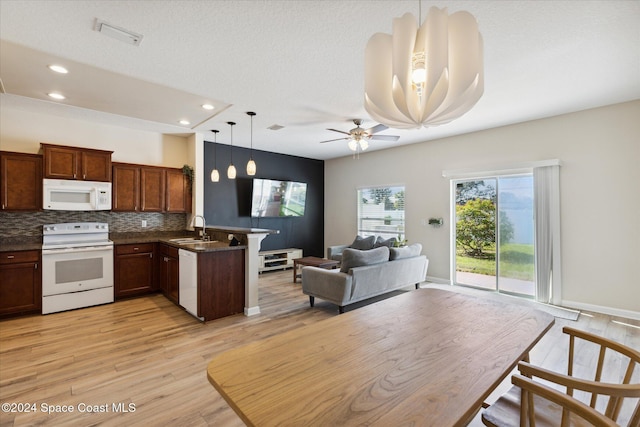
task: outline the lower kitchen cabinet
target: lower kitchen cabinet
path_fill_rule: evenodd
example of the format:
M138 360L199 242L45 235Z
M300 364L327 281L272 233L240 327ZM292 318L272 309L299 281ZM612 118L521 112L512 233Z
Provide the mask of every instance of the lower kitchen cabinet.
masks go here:
M41 252L33 250L29 251L0 252L0 317L5 317L16 314L41 313L42 297Z
M160 287L163 294L172 301L177 304L179 303L179 262L178 249L169 245L161 244L159 246L160 260Z
M155 243L145 243L141 244L124 244L115 246L114 269L114 290L116 299L151 293L158 290L157 282L155 273L157 269L156 264L155 247Z
M206 320L211 320L244 312L245 286L245 250L226 250L198 253L198 315Z

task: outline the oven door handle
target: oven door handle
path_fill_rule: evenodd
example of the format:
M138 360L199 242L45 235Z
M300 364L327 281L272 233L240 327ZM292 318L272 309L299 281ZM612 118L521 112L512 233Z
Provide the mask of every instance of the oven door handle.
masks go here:
M61 249L43 249L42 253L43 255L72 253L81 252L105 251L109 250L112 251L114 246L92 246L90 247L63 248Z

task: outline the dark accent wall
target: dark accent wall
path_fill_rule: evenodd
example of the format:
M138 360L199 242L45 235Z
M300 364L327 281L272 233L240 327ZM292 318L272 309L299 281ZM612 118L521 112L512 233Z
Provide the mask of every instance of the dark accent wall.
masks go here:
M304 256L324 257L324 161L257 150L253 150L253 158L257 165L257 174L250 178L246 173L246 165L250 157L250 149L233 147L233 162L237 171L237 177L234 181L227 178L227 169L231 160L231 151L229 145L205 141L204 148L204 212L207 223L213 225L261 228L279 230L280 234L267 236L261 243L261 250L292 248L302 248ZM252 178L296 181L307 183L307 189L305 213L304 217L262 218L251 218L250 213ZM214 150L216 166L220 173L220 182L211 183L210 173L214 166Z

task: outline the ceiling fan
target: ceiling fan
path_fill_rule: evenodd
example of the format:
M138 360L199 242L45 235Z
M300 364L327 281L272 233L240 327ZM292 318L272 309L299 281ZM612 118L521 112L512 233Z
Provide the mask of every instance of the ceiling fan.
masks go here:
M396 135L374 135L389 128L385 125L379 124L368 129L366 129L359 126L363 123L361 119L354 119L353 122L356 126L356 127L347 132L329 128L328 130L348 135L345 137L323 141L320 143L324 143L342 140L349 140L348 146L354 152L360 149L363 151L367 149L369 145L368 140L393 141L397 141L400 137Z

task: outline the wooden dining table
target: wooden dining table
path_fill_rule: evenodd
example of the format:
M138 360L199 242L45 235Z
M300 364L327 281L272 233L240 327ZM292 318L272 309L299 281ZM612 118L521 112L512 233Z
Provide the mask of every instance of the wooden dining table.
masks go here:
M473 418L487 397L510 373L554 323L554 318L547 313L527 307L435 288L426 288L412 291L262 340L224 352L211 360L207 368L208 380L248 426L334 426L338 425L421 426L464 426Z

